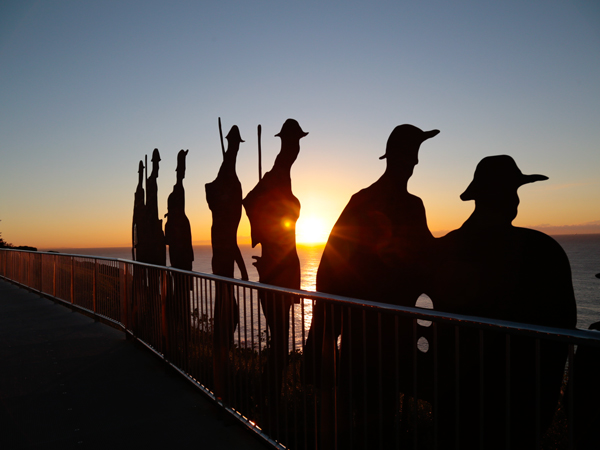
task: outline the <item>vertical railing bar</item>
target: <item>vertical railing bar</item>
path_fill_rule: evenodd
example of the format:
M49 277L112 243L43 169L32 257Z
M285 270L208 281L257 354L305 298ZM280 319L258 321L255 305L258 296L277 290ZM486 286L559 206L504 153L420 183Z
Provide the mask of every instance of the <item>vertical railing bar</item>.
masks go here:
M208 324L203 319L209 317L205 315L206 305L206 285L207 281L205 278L201 278L199 282L200 296L198 304L198 326L200 329L198 336L202 350L203 362L199 368L199 375L204 379L208 379L207 374L208 370L206 361L209 359L208 350L208 346L206 342L206 337L208 332L207 328Z
M540 385L541 381L540 356L540 340L535 338L535 448L540 448L541 424L541 392Z
M93 266L93 275L92 285L93 294L92 292L93 298L93 308L94 314L96 317L97 311L97 283L98 261L95 257L93 260L94 261Z
M301 386L303 393L303 410L302 427L304 431L304 449L307 450L308 448L308 442L307 427L308 423L307 416L307 395L306 374L305 363L301 364L302 369L301 378ZM302 348L304 348L305 342L305 299L302 299L301 304L302 342ZM302 360L304 360L304 350L302 353Z
M44 288L43 282L44 278L44 256L43 254L38 256L40 257L36 259L40 260L39 261L39 289L43 294Z
M479 394L480 398L479 407L480 410L479 415L479 437L480 449L484 450L484 438L485 408L484 391L485 393L484 385L485 381L484 378L484 335L483 330L479 330Z
M231 347L228 347L227 357L228 359L228 369L226 374L227 378L228 390L230 400L229 400L232 405L235 405L235 385L232 368L234 367L235 363L235 353ZM226 290L226 293L232 296L234 295L233 284L226 282L224 286ZM233 346L235 343L235 330L231 330L231 337ZM233 319L234 311L233 307L230 312L232 316L229 320ZM229 354L231 353L231 359ZM215 300L216 302L216 295Z
M346 406L350 409L347 411L339 411L337 408L337 399L334 395L335 403L335 424L337 425L338 414L347 415L342 417L342 421L347 421L351 425L342 430L345 432L349 431L350 435L350 449L354 449L354 427L351 426L353 417L354 405L354 390L353 385L355 380L353 378L353 370L350 370L348 375L349 381L348 392L343 394L349 396L349 402ZM353 360L353 339L350 337L348 344L349 349L348 354L349 363L348 367L352 368L354 363ZM352 315L353 307L346 307L348 320L350 328L348 336L351 336L353 326ZM330 304L332 313L331 316L331 326L335 336L335 314L333 314L336 309L334 303ZM335 345L335 350L337 355L338 347L336 338ZM337 439L338 429L336 425L335 430L335 435ZM345 318L342 317L342 323ZM339 314L343 316L343 312ZM336 375L338 374L334 371Z
M416 450L418 443L418 403L417 380L417 350L418 352L417 343L417 319L413 318L412 321L412 372L413 408L414 425L413 434L413 448Z
M195 287L194 292L195 296L194 303L195 325L194 332L194 345L197 350L198 357L196 359L194 377L200 380L205 380L204 368L204 364L206 349L204 344L201 339L204 335L202 328L203 326L202 322L203 312L203 288L204 278L195 277Z
M190 297L190 293L191 279L189 274L181 275L182 291L182 301L178 303L181 317L181 324L182 328L181 332L182 338L181 349L181 367L184 371L184 372L189 374L188 355L188 346L189 344L188 339L189 333L188 326L190 314L189 311Z
M127 295L125 287L125 278L126 263L120 263L119 268L119 279L120 277L119 283L121 298L121 305L123 325L126 337L128 336L127 332L129 328L127 313Z
M194 276L185 274L187 275L183 275L183 284L184 300L181 306L181 311L183 319L183 336L184 340L183 345L183 363L185 367L185 372L189 374L190 372L190 358L191 350L190 346L191 328L191 303L190 294L193 284Z
M285 437L287 442L288 423L287 408L286 408L282 415L281 409L282 403L282 392L278 390L276 393L275 407L276 411L276 426L278 433L279 440L281 440L281 432L282 434L280 419L283 414L284 416L285 424L284 429ZM275 354L275 371L274 375L275 379L274 381L276 386L283 388L283 372L280 372L277 367L277 358L279 355ZM284 345L284 351L287 352L289 348L287 340L289 337L289 333L284 340L282 335L282 342L279 344ZM285 314L282 306L281 311L280 323L284 325ZM279 295L275 295L272 297L274 302L276 298L281 296ZM284 299L282 298L279 300L283 303ZM287 325L289 331L289 322ZM274 341L272 337L272 345ZM284 360L285 362L285 355Z
M433 320L432 324L433 328L433 372L434 370L433 378L434 382L433 391L433 408L434 412L433 417L434 441L434 450L437 450L439 442L438 440L439 428L438 415L437 411L439 411L438 392L438 384L439 380L438 369L439 371L438 362L438 343L437 322Z
M459 443L460 443L460 365L460 330L458 326L455 326L455 394L455 447L457 450L460 449Z
M509 450L510 448L510 433L511 435L510 418L511 417L510 410L511 405L510 396L511 387L510 378L510 369L511 371L510 358L511 354L510 347L510 334L506 333L506 367L505 372L506 380L505 385L506 393L505 391L506 399L506 408L505 412L506 434L505 440L506 449Z
M366 348L367 350L366 341L366 311L362 310L362 342L363 370L363 384L362 388L363 390L363 397L365 413L366 414L368 410L367 381L367 361ZM366 436L368 436L368 421L364 419L364 426L363 424L365 438L364 443L365 449L368 444L367 441Z
M568 409L568 422L570 425L568 428L568 443L569 449L575 448L575 429L578 424L574 422L574 410L579 406L575 403L574 390L574 385L576 382L576 378L574 372L574 344L569 344L568 359L568 380L567 387L569 399L568 403L570 406Z
M292 299L291 312L291 322L292 332L291 331L292 338L292 351L293 359L291 368L292 372L292 386L297 386L296 367L297 358L296 351L296 320L295 307L296 303ZM297 401L297 397L294 392L290 392L293 397L293 416L294 424L293 428L295 432L294 433L294 448L298 448L298 432L297 434L298 426ZM303 298L299 300L303 303Z
M205 359L206 348L200 338L205 335L201 333L202 321L201 323L203 307L202 305L203 293L203 278L197 278L195 280L195 301L194 305L197 312L195 335L194 343L198 349L198 355L197 362L195 366L196 373L193 375L199 379L206 380L205 374L203 372L203 368L204 364L202 363Z
M247 300L246 296L247 292L247 288L244 286L242 289L242 296L239 301L241 306L241 299L243 299L244 311L244 347L243 351L244 359L244 365L247 372L251 375L251 365L249 364L248 357L249 353L251 355L248 351L248 341L247 318ZM245 405L245 409L250 412L250 394L251 394L249 382L250 377L246 377L246 381L244 386L245 390L245 395L242 397L246 399Z
M399 338L399 319L398 315L394 315L394 337L395 359L395 374L394 407L394 411L396 416L394 420L395 436L395 447L397 450L400 446L400 425L399 414L400 408L399 401L400 383L399 385L400 375L400 356L399 349L400 345Z
M377 322L378 356L378 388L377 392L378 396L378 430L379 448L383 450L383 380L382 375L383 365L382 360L383 356L382 351L382 332L381 313L377 311Z
M216 282L211 280L205 280L207 281L206 285L207 289L206 294L206 310L207 318L212 317L212 324L210 327L210 335L214 340L215 326L214 310L213 299L213 290L216 289ZM210 361L207 366L207 371L212 369ZM215 386L216 380L213 379L213 394L215 391ZM214 353L214 346L212 346L212 350ZM212 344L212 339L210 345Z
M70 290L70 294L71 298L70 299L70 303L73 304L75 303L74 292L74 257L70 256L71 264L71 271Z
M56 286L57 282L56 277L57 273L56 268L57 255L53 255L52 260L53 258L53 297L56 297Z
M240 315L241 301L240 294L239 285L233 285L233 289L235 290L235 297L238 303L238 338L237 353L234 348L233 354L234 356L234 362L237 360L241 370L243 364L241 348L241 324ZM243 390L242 385L243 381L239 379L239 383L236 383L236 405L241 405L243 397ZM237 397L239 394L239 398Z
M258 360L255 356L255 346L254 319L254 289L250 289L250 335L252 351L251 354L251 367L253 372L256 368L256 367L260 368L260 334L258 337L258 350L257 348ZM260 401L259 399L258 411L257 412L259 416L261 412L260 409ZM252 391L256 391L256 387L251 386ZM259 398L262 399L262 393L261 391ZM258 329L259 334L261 329ZM259 388L260 390L260 383Z
M321 425L323 421L322 419L320 424L318 420L319 414L318 400L323 401L323 394L319 395L316 388L319 382L324 387L323 366L323 345L320 352L319 350L312 352L312 383L314 395L312 403L312 407L313 421L312 419L314 445L315 449L319 449L321 442L319 435L322 431ZM329 305L330 304L326 303L323 305L324 313L323 311L324 329L326 326L327 314L326 312ZM315 317L316 300L312 299L311 302L313 321ZM318 366L320 370L317 375L317 357L319 357L321 362Z
M262 369L262 373L264 374L266 369L267 376L265 377L261 374L261 381L259 384L261 393L259 398L262 400L266 396L263 388L263 379L267 378L267 383L270 383L270 377L268 367L268 360L263 363L261 355L262 355L261 348L260 335L259 333L259 365ZM263 422L268 425L271 426L268 422L269 420L265 415L267 410L265 407L264 401L261 401L261 414ZM267 347L269 336L268 338L269 331L267 326L265 326L265 352ZM261 295L260 290L257 290L257 308L261 309L260 308L262 303L260 300ZM261 315L259 311L258 316L258 329L260 334L261 325ZM267 357L269 356L267 352Z
M197 276L194 275L190 277L189 285L190 291L188 303L188 319L189 327L187 348L188 360L187 362L188 366L188 372L193 378L198 379L197 374L195 361L199 360L199 352L193 357L192 357L194 349L198 348L195 341L196 331L194 324L194 313L196 310L196 301L197 293L196 289L197 285ZM202 383L204 380L200 380Z

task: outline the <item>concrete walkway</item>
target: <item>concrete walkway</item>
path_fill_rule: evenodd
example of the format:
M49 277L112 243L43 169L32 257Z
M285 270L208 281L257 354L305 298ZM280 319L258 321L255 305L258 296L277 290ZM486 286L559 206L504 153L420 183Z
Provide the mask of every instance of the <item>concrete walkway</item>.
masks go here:
M120 448L143 449L172 449L181 448L266 450L266 446L235 420L219 409L188 382L165 366L162 362L139 344L126 340L124 333L0 279L0 449L115 449Z

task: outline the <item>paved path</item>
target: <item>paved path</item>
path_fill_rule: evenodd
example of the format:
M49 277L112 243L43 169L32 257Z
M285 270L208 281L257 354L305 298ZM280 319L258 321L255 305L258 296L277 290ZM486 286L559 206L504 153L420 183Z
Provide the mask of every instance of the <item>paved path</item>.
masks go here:
M172 449L181 448L266 450L266 446L233 419L219 409L188 382L171 370L167 370L161 360L134 342L126 340L124 333L0 279L0 449L115 449L119 448L142 449Z

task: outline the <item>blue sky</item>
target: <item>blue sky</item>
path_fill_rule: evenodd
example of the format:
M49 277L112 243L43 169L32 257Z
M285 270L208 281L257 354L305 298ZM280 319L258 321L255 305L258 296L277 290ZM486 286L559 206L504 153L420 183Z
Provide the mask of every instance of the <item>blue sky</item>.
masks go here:
M460 226L474 206L459 199L481 157L509 153L525 173L542 173L551 179L520 188L521 206L515 224L558 232L600 232L600 4L590 1L273 2L111 1L6 1L0 6L0 232L7 241L44 248L128 245L138 161L158 147L162 156L159 188L161 213L166 213L166 199L175 181L176 152L189 148L186 180L187 210L195 242L209 240L210 214L204 197L204 184L215 179L221 159L217 120L221 116L225 133L236 123L244 139L236 168L246 194L257 181L256 125L262 124L263 168L268 171L280 146L276 134L287 117L296 118L309 135L303 139L301 152L292 172L294 192L302 204L301 218L320 217L329 229L352 194L377 180L386 164L378 159L394 126L405 123L442 132L424 145L409 190L424 199L430 228L438 235ZM240 237L250 234L245 217L240 228Z

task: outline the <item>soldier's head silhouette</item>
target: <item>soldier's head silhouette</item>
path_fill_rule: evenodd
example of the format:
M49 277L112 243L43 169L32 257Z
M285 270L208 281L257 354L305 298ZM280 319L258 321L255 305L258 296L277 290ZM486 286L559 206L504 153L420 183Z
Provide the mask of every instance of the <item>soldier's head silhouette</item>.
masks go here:
M396 127L389 136L386 146L386 152L379 159L387 158L388 160L392 159L401 158L404 160L418 163L418 151L421 144L426 140L437 135L440 130L431 130L426 132L415 126L408 124L404 124Z
M153 165L152 172L158 175L159 165L159 161L161 161L160 155L158 150L156 147L153 152L151 162L152 160Z
M236 143L246 142L241 138L241 137L239 129L237 125L233 125L226 137L227 140L230 145Z
M189 151L190 150L183 150L183 149L178 152L177 159L177 165L176 170L177 176L177 180L181 180L185 177L186 165L186 157Z
M279 137L283 139L288 139L293 140L298 139L298 140L308 135L308 132L304 132L301 128L298 122L294 119L287 119L284 123L279 133L274 136Z
M274 136L281 138L281 150L277 158L278 161L286 166L291 166L299 154L300 148L300 139L308 135L308 132L304 132L297 121L293 119L287 119L284 123L279 133Z
M547 180L547 176L536 174L527 175L522 173L513 158L507 155L497 155L483 158L477 165L473 180L467 188L460 196L462 201L475 200L478 209L484 209L493 210L497 213L505 214L511 221L516 217L519 200L517 190L522 185L538 181Z
M386 159L387 163L386 172L395 176L408 179L412 174L415 165L418 164L418 152L421 145L424 141L439 134L439 130L424 131L417 127L409 124L404 124L396 127L389 136L386 146L386 152L378 159Z
M140 187L142 184L144 173L144 166L143 161L140 160L138 168L139 183Z

